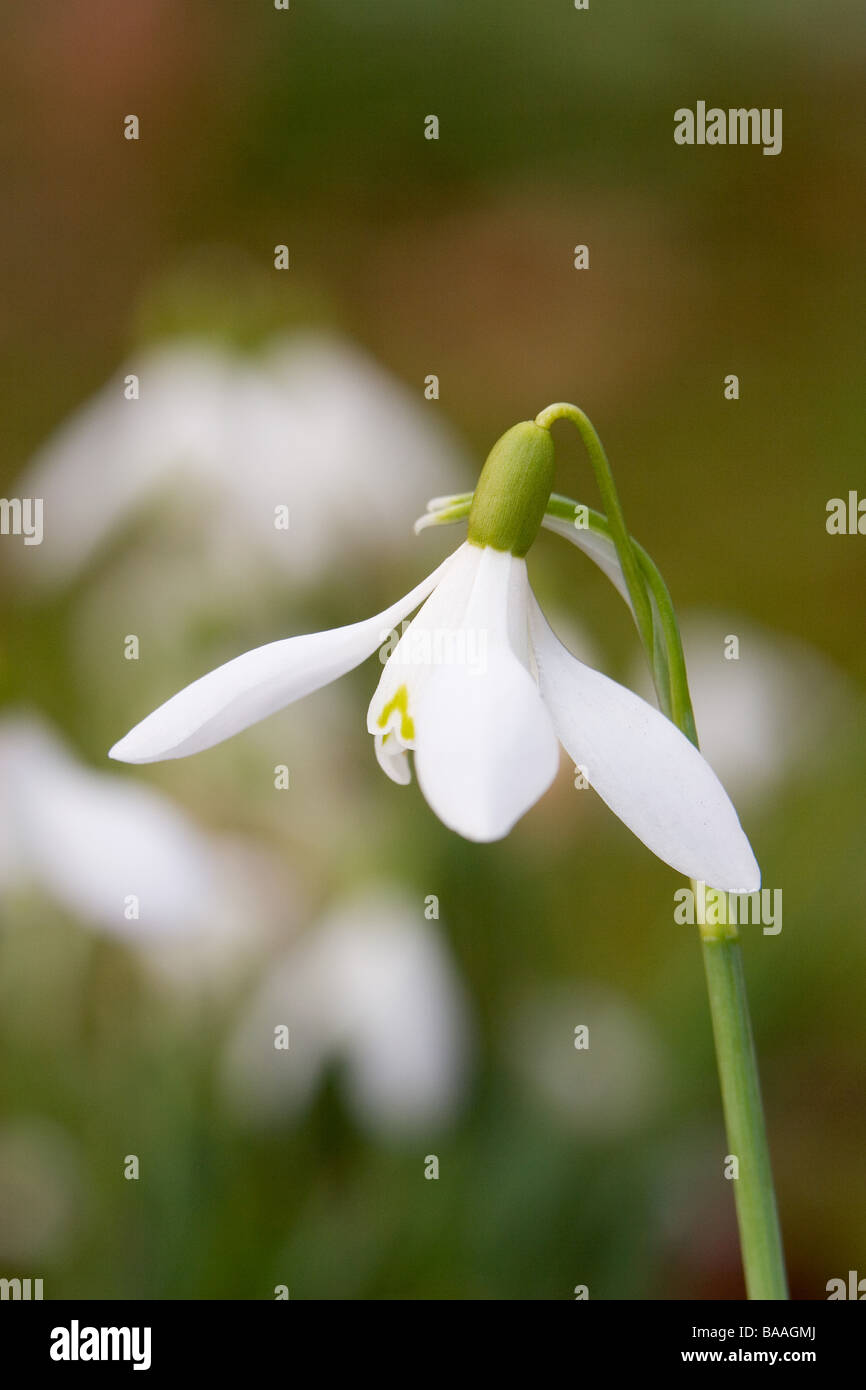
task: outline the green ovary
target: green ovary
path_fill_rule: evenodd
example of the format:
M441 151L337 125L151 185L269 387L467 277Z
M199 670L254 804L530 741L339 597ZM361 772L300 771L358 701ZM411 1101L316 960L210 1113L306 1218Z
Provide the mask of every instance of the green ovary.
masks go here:
M548 429L530 421L524 421L508 430L496 443L487 458L474 493L469 517L467 538L470 544L510 552L520 558L526 555L539 530L552 489L554 469L554 446Z

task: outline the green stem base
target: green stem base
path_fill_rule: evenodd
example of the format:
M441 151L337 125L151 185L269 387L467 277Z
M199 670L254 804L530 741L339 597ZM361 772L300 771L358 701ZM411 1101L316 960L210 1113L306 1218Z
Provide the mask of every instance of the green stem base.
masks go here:
M757 1064L748 1009L740 943L735 938L706 934L702 932L702 947L719 1070L729 1150L738 1160L738 1176L733 1182L746 1285L749 1300L786 1300L788 1296L783 1253L758 1076Z

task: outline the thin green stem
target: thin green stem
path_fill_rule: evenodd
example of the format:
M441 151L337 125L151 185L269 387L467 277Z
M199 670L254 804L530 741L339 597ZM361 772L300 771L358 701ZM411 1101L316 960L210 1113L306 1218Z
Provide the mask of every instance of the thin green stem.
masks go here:
M757 1061L750 1022L741 948L734 928L713 929L701 927L702 948L730 1155L738 1160L734 1182L735 1200L747 1294L749 1300L785 1300L788 1296L784 1258L758 1074Z

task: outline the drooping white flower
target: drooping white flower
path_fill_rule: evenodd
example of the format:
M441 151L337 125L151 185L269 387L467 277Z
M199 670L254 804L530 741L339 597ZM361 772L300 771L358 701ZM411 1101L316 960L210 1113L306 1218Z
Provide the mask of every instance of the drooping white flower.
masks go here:
M558 770L560 742L604 801L655 854L681 872L727 891L752 892L761 882L758 866L729 798L707 762L672 722L630 691L575 659L552 633L530 589L525 556L541 522L552 473L552 446L546 431L528 423L508 432L492 451L475 494L468 540L423 582L386 611L361 623L261 646L202 677L152 713L111 749L111 757L136 764L184 756L207 748L355 668L378 647L389 630L422 605L388 659L367 716L379 763L397 783L409 781L407 753L412 750L421 791L442 822L471 841L501 839L550 786Z
M368 888L337 904L322 920L303 933L272 966L244 1011L228 1046L223 1069L224 1090L233 1109L252 1122L264 1125L298 1113L308 1104L328 1067L337 1066L348 1106L363 1128L378 1134L410 1133L452 1120L465 1091L472 1048L472 1032L466 995L441 934L424 921L418 903L395 889ZM275 1046L276 1030L287 1029L286 1046Z
M156 505L180 515L184 552L193 552L204 589L218 585L229 593L254 572L270 572L309 584L327 574L338 557L379 553L408 533L419 496L453 474L462 461L452 434L409 390L358 348L328 333L302 332L271 339L260 353L243 355L194 338L148 349L130 358L97 395L77 409L42 446L17 484L21 494L44 499L45 533L37 563L23 550L18 559L23 573L37 585L65 582L82 570L108 541ZM132 374L139 379L139 399L126 399L124 384ZM275 526L275 508L287 509Z
M131 780L91 769L78 760L45 720L20 713L0 719L0 902L21 890L32 889L57 904L84 925L129 944L161 975L181 983L201 977L212 982L236 968L240 960L261 945L257 929L268 918L267 899L277 869L264 854L236 838L213 834L203 829L164 793ZM284 915L287 884L283 875L278 881Z

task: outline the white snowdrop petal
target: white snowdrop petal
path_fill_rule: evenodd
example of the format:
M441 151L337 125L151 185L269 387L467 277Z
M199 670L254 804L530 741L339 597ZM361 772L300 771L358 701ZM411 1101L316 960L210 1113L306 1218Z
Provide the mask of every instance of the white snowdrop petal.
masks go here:
M485 547L463 622L464 631L475 639L470 645L483 655L483 661L438 664L424 684L415 718L416 767L419 783L430 806L445 824L469 839L484 842L502 838L547 789L555 777L559 759L557 739L534 680L514 650L508 635L525 624L528 589L524 560ZM524 578L515 581L515 566Z
M398 785L409 785L411 781L411 774L408 757L405 747L400 743L395 733L389 730L386 734L376 733L374 740L374 746L376 758L379 765L389 778Z
M530 624L542 695L551 713L557 733L573 762L586 766L589 783L609 807L657 856L682 873L725 891L749 893L760 887L760 870L730 799L709 764L674 724L635 694L574 658L552 633L533 596L530 606Z
M388 609L364 621L336 629L285 639L254 649L198 679L150 714L110 750L109 756L123 762L144 763L185 756L210 747L352 670L374 651L393 625L414 609L430 593L455 557L450 557L410 593Z

